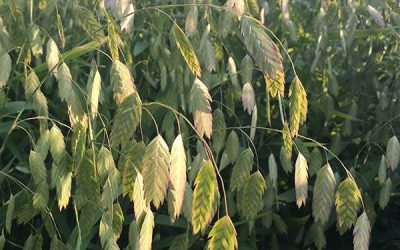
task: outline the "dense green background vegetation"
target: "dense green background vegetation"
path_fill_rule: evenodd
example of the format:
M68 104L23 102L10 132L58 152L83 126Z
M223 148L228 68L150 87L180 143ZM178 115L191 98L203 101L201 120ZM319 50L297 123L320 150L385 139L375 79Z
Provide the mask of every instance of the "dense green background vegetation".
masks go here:
M398 141L400 96L399 61L400 21L399 2L394 0L267 0L128 1L90 0L0 0L0 249L189 249L217 248L226 239L225 250L234 248L237 240L239 249L369 249L389 249L400 248L399 170L400 146Z

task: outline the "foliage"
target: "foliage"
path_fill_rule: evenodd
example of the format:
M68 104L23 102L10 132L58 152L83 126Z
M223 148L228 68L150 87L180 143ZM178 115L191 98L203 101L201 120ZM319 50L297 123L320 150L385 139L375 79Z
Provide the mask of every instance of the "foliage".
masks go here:
M398 2L393 0L331 1L321 0L299 1L229 0L199 1L125 1L51 0L29 1L0 1L0 250L16 247L28 249L263 249L267 246L284 249L323 248L396 249L399 226L390 222L399 211L398 202L400 146L399 138L399 35L400 15Z

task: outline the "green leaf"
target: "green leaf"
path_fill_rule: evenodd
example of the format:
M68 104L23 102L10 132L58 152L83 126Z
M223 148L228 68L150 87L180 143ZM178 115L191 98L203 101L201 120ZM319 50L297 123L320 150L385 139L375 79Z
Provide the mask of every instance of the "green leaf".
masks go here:
M233 167L230 179L230 190L233 191L240 189L241 187L245 182L248 176L250 176L251 171L253 166L254 156L253 151L249 148L247 148L240 153Z
M225 216L221 218L215 223L208 236L209 240L208 242L207 249L212 250L222 249L227 250L231 250L238 249L238 243L236 237L237 234L234 226L229 216Z
M385 182L380 192L379 201L379 206L383 209L386 207L389 202L391 194L392 188L392 182L390 178L388 178Z
M192 217L193 233L195 234L200 231L204 234L208 224L210 223L213 217L213 206L215 202L215 193L218 189L216 175L214 168L210 160L208 160L203 163L197 176L195 182L195 188L193 194L192 213Z
M359 206L361 195L357 186L353 179L348 176L345 180L340 183L336 192L336 199L335 204L336 202L337 222L338 228L341 234L342 234L352 227L355 222L357 218L357 213L359 209Z
M123 145L134 135L136 128L140 121L141 117L141 100L137 94L131 94L124 99L120 104L117 110L114 120L111 133L111 143L113 147L118 147L120 144Z
M238 190L237 197L237 202L239 211L242 217L248 219L254 219L257 215L259 211L263 208L263 195L266 188L266 184L264 178L260 172L256 170L256 172L250 175L245 181L242 187Z
M167 189L169 182L169 170L170 156L168 147L161 135L159 135L153 139L147 147L142 161L142 171L144 187L145 196L147 203L152 202L157 209L163 202L166 195Z
M386 156L387 162L389 167L394 171L397 169L400 158L400 144L396 136L393 136L393 137L389 139L387 146L386 152Z
M193 115L194 119L194 125L197 131L199 136L202 137L206 134L206 137L211 138L212 130L212 125L213 121L211 112L212 110L210 104L212 100L207 87L201 80L195 79L190 92L190 109Z
M331 168L329 164L324 165L319 171L314 185L313 194L313 198L312 209L313 215L315 222L319 222L323 225L327 223L329 219L334 201L335 190L336 182L335 177Z
M370 222L366 213L367 212L363 212L358 218L354 227L353 233L354 237L353 239L354 247L355 250L368 250L369 248L370 237L371 229Z
M175 237L175 238L172 242L169 248L167 249L172 250L185 250L189 249L188 244L189 244L188 237L186 233L179 235Z
M62 241L57 238L57 236L53 236L51 240L50 246L50 250L68 250L68 248Z
M352 131L352 120L348 119L346 119L343 130L342 134L345 136L347 136L351 135ZM358 106L357 105L355 102L353 102L350 107L349 112L348 110L349 114L348 115L352 117L357 117Z
M282 217L277 214L274 213L272 216L273 221L274 225L278 231L279 233L283 234L287 234L287 230L288 228L285 222L282 218Z
M25 242L23 249L24 250L38 250L42 249L43 241L43 239L41 235L39 234L33 235L31 234Z
M192 46L189 40L180 27L175 23L174 24L173 29L173 33L175 37L175 41L178 48L182 56L186 62L195 77L200 77L201 73L200 63L199 62Z

